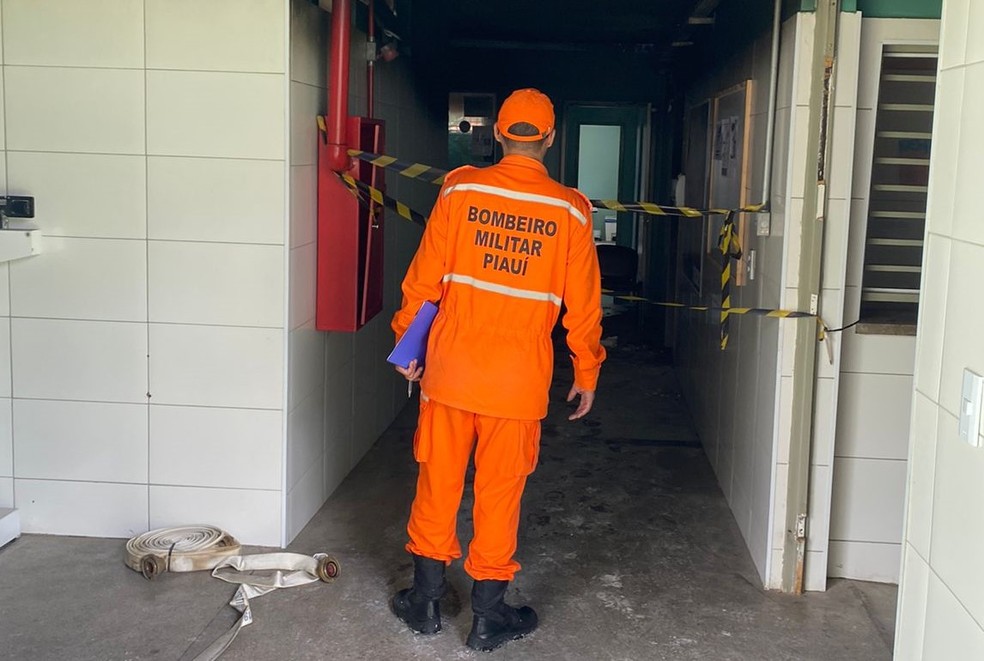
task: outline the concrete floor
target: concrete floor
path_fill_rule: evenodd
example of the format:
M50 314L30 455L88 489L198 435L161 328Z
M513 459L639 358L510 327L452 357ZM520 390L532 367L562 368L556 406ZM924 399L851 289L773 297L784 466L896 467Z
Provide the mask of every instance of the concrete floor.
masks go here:
M671 659L891 659L896 587L835 580L827 593L793 597L764 591L732 517L694 435L670 369L649 349L614 349L604 372L596 410L584 422L568 423L562 399L569 385L566 367L552 392L552 412L545 421L540 466L531 479L525 498L518 559L524 566L507 597L513 603L530 603L540 612L540 630L494 653L497 659ZM445 630L435 637L414 637L388 610L389 595L409 582L410 562L402 548L415 471L410 448L416 407L408 407L291 546L297 552L328 551L343 563L339 581L274 592L254 601L255 623L243 631L223 659L258 661L280 659L484 659L463 646L471 621L468 599L470 583L457 562L448 571L452 589L444 604ZM204 573L166 575L151 583L122 565L122 540L63 538L27 535L0 551L0 659L190 659L236 620L234 612L225 605L234 589ZM460 522L463 543L468 540L470 493Z

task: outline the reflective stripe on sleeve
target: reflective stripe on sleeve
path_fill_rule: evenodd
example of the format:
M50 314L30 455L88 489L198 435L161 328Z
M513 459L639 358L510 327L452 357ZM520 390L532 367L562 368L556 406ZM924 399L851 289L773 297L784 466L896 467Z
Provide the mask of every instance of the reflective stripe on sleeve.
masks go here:
M562 298L550 292L542 292L511 287L478 279L462 274L449 273L443 277L443 282L454 282L474 287L483 290L523 299L551 302L559 307L562 302Z
M447 187L444 192L445 196L456 191L467 191L480 192L510 199L540 203L565 209L583 225L587 225L587 219L581 211L568 201L561 199L539 194L516 191L490 185L475 183L463 183Z

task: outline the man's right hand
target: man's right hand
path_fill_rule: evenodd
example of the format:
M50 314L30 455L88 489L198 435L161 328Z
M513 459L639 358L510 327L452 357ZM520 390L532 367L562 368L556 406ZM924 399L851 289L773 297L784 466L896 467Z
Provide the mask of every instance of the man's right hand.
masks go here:
M419 381L422 375L424 368L422 367L418 367L418 361L415 359L408 364L407 369L399 366L395 366L396 371L405 377L407 380L412 382Z
M592 408L595 397L595 391L579 389L576 385L573 385L568 395L567 400L569 402L573 401L576 396L580 395L580 401L578 407L575 412L567 418L571 421L579 419L585 416Z

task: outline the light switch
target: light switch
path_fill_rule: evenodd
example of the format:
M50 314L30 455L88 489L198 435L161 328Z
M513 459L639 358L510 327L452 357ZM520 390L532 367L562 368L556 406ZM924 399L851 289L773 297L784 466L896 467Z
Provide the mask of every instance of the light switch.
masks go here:
M766 237L770 236L771 230L771 212L766 212L764 213L759 213L756 218L755 224L756 230L756 236L761 237Z
M979 445L982 404L982 393L984 393L984 378L965 368L963 375L963 384L961 394L959 417L959 437L965 442L975 447Z

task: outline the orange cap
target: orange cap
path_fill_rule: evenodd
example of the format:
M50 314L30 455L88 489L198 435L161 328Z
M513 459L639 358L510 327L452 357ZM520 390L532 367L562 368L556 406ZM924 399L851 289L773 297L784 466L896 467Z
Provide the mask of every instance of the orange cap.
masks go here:
M555 118L553 104L547 96L538 90L530 88L525 88L513 92L503 103L499 111L497 125L502 135L512 140L523 142L531 142L544 139L554 127ZM539 131L538 135L527 136L517 135L509 132L509 127L520 122L531 124Z

